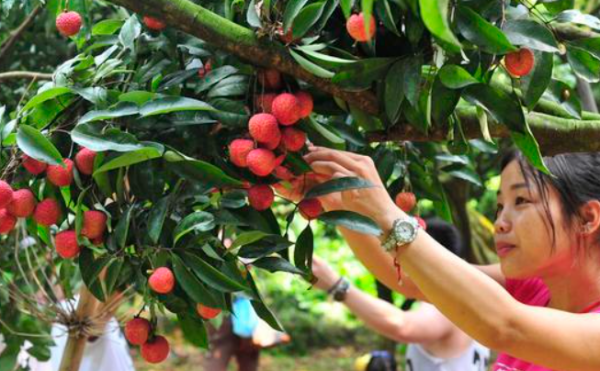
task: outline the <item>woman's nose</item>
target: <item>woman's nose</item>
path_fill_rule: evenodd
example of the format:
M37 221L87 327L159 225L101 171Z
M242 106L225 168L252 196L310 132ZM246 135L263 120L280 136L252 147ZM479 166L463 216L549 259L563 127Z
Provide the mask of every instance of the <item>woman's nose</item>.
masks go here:
M494 223L495 231L498 234L504 234L509 232L511 227L511 223L510 222L506 217L505 211L501 211L498 215Z

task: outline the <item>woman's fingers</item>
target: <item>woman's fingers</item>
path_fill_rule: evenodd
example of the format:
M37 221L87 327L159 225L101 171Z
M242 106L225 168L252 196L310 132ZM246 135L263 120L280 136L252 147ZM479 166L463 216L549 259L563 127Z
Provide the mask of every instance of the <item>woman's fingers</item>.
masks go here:
M312 169L318 174L325 175L329 178L340 177L344 177L355 176L348 170L341 165L335 162L327 161L316 161L311 164Z
M357 172L360 167L358 162L348 156L346 156L344 152L325 149L320 148L310 152L304 156L305 161L312 165L315 161L326 162L333 162L340 165L346 169L352 172Z

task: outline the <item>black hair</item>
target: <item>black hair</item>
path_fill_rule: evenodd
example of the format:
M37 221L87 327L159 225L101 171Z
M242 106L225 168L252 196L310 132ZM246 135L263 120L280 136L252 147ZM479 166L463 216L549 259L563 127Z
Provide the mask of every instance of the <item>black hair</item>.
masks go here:
M366 370L369 371L397 371L397 365L394 355L387 351L372 351L371 354L371 360L370 360Z
M580 209L587 201L600 199L600 152L565 153L553 156L544 157L544 162L552 175L547 175L531 165L520 151L512 151L503 158L501 165L501 171L513 161L517 161L528 187L533 182L540 195L547 221L547 226L552 234L552 247L555 248L556 240L556 227L550 212L548 197L549 186L553 188L558 193L566 227L571 226L576 221L581 219Z
M427 229L427 233L439 243L452 253L464 259L465 250L464 241L459 230L453 225L439 218L426 218Z

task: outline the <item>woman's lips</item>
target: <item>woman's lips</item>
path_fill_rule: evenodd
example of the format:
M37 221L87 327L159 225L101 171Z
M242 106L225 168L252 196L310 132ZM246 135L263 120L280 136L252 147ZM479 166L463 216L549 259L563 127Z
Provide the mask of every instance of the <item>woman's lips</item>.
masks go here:
M503 257L510 253L516 246L515 245L501 242L497 243L496 244L496 248L498 256L502 258Z

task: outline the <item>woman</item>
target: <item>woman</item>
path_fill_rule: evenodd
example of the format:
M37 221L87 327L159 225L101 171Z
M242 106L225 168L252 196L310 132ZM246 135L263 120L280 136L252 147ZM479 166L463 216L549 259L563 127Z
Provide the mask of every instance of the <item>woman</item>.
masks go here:
M335 299L343 303L362 321L370 328L391 340L401 343L409 343L406 355L406 371L484 371L488 369L490 351L476 342L458 328L432 305L422 302L418 309L406 312L385 301L366 294L343 279L323 260L316 256L313 259L312 271L317 280L315 286L333 295ZM459 231L452 225L439 219L427 219L427 232L438 242L454 254L461 257L463 248ZM339 295L341 288L344 288L343 295Z
M600 153L564 154L544 159L553 176L546 176L530 166L520 154L513 154L503 163L495 229L496 243L501 266L474 267L448 252L424 231L410 228L414 224L407 215L396 207L382 184L372 160L364 156L312 146L305 158L316 172L331 177L357 176L371 181L375 187L342 192L339 201L341 208L364 214L375 220L384 232L381 240L347 231L343 232L360 259L379 279L395 288L392 257L383 258L382 241L418 289L415 294L424 296L461 329L484 345L501 352L493 370L544 371L550 370L573 371L600 371L600 289L600 248L598 244L600 229Z

